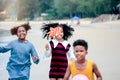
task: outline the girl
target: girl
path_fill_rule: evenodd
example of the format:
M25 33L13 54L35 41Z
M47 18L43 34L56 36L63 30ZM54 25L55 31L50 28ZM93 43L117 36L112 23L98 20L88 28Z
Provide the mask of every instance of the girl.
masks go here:
M7 69L9 74L9 80L29 80L30 70L31 63L30 58L32 55L32 58L34 62L34 63L38 64L39 60L39 58L35 49L32 43L31 43L27 40L26 39L27 32L31 27L30 28L29 23L28 23L26 24L25 24L15 27L11 29L11 34L13 35L17 35L18 39L10 42L9 44L5 46L1 46L0 48L0 52L3 53L8 52L6 51L11 51L11 55L9 59L9 61L7 65Z
M45 47L45 53L47 57L52 56L51 61L49 75L50 80L63 80L64 75L66 71L67 65L68 67L68 62L67 55L71 58L69 59L73 59L75 58L71 49L71 45L67 42L68 38L72 36L72 32L75 30L69 26L65 24L51 23L52 24L48 24L42 25L44 26L40 29L43 31L43 38L47 37L47 39L51 38L51 39L47 45Z
M102 80L102 77L100 72L97 66L93 61L89 60L86 59L86 55L88 54L87 49L88 49L88 45L86 41L84 40L79 40L81 39L77 40L73 43L74 51L74 53L77 59L77 60L74 61L70 63L70 64L67 69L66 73L64 77L64 80L69 80L70 74L72 76L73 80L94 80L94 73L96 76L96 80Z

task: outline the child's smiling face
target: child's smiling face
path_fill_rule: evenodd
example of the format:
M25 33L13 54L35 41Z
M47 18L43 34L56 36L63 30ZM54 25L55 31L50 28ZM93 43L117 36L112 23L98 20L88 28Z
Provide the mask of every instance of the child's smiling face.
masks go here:
M78 45L74 47L74 53L77 59L77 60L81 60L85 59L85 57L87 53L87 51L84 46Z
M17 37L21 40L25 40L26 38L27 32L24 27L23 28L22 26L18 28L17 33Z

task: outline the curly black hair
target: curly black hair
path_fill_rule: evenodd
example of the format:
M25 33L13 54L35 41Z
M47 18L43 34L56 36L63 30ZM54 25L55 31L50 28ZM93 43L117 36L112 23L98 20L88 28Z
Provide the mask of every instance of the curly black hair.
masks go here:
M68 38L72 36L72 32L75 30L70 26L69 26L66 24L52 23L48 24L44 24L41 28L41 29L43 33L43 38L45 38L49 39L49 34L46 34L50 31L50 27L54 28L59 26L60 27L64 28L63 29L64 36L63 37L64 40L68 40ZM51 39L52 39L52 38L51 37Z
M24 27L27 32L30 28L31 30L31 25L30 27L29 23L24 23L26 24L22 24L22 25L11 28L11 30L10 30L12 35L17 35L18 28L20 27Z
M75 47L79 45L82 46L87 50L88 50L88 45L87 41L86 41L82 39L79 39L73 42L73 47Z

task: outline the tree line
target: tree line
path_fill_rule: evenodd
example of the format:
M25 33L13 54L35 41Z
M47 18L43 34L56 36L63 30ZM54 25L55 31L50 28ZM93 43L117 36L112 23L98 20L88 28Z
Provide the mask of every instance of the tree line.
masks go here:
M49 15L45 18L48 19L68 19L74 16L77 16L82 18L87 17L95 17L102 14L118 14L119 12L117 7L116 7L119 3L120 5L120 0L16 0L17 1L16 3L17 13L18 20L23 20L21 19L29 18L31 20L36 19L34 18L40 17L42 13L45 13ZM8 3L15 1L15 0L5 0L0 0L0 11L4 10L6 8Z

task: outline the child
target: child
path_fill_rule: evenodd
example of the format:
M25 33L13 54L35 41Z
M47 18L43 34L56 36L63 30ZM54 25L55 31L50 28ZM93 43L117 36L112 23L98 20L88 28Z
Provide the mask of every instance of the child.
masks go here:
M45 49L45 53L47 57L52 56L51 61L49 75L50 80L63 80L64 76L65 73L68 65L68 62L67 55L69 56L71 60L75 58L73 53L71 49L71 45L67 42L68 38L72 36L72 32L75 30L73 28L65 24L51 23L52 24L48 24L42 25L44 26L40 29L43 31L43 36L44 38L47 37L47 39L51 38L51 42L50 40L49 42L46 46Z
M13 35L17 35L18 39L10 42L9 44L5 46L1 46L0 48L0 52L3 53L8 52L6 51L11 51L11 55L9 59L9 61L7 65L7 69L9 74L9 80L29 80L30 70L31 63L30 58L32 55L32 58L34 62L34 63L38 64L39 60L39 58L35 49L32 43L31 43L27 40L26 39L27 32L31 27L30 28L29 23L28 23L26 24L25 24L15 27L11 29L11 34Z
M87 53L88 47L88 45L86 41L84 40L76 40L73 44L74 49L74 53L76 57L77 60L71 62L68 67L66 71L66 73L63 80L69 80L70 74L72 77L72 78L76 77L77 75L81 75L84 77L81 77L86 79L84 80L94 80L94 72L97 78L97 80L102 80L102 77L100 72L96 64L90 60L88 60L87 61L86 56L88 52ZM82 79L77 79L80 80Z

